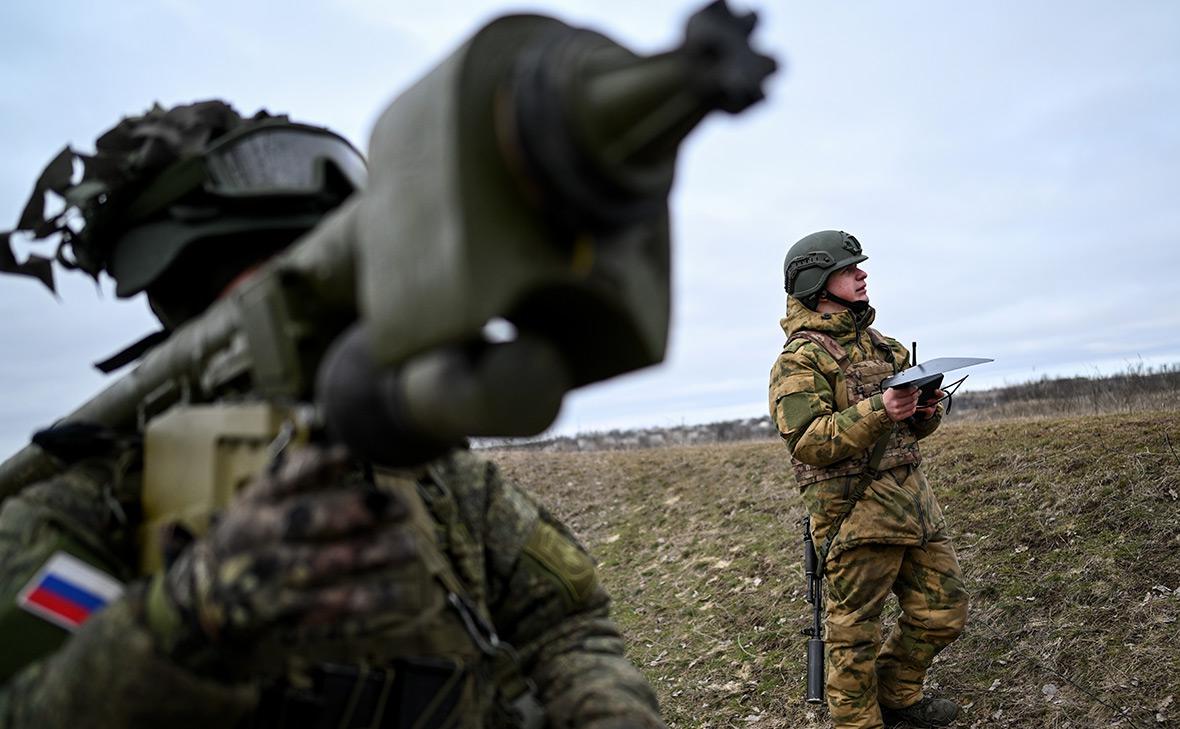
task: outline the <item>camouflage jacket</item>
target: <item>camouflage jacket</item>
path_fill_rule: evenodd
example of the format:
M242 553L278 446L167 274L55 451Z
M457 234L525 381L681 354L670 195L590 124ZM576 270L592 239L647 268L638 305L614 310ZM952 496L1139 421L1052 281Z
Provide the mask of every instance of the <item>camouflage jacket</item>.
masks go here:
M858 319L848 310L830 314L817 313L789 296L787 316L780 321L789 341L771 369L769 403L772 417L796 464L796 478L812 518L813 537L822 544L833 521L844 509L874 444L894 426L886 413L879 385L867 386L859 393L848 385L844 371L830 353L815 342L790 336L807 330L829 335L844 349L851 367L889 358L877 350L867 330L876 316L871 307ZM842 527L831 554L859 543L921 544L942 531L944 523L940 508L920 469L917 441L935 431L942 418L941 406L933 417L913 424L898 424L878 478L873 481ZM909 364L908 352L896 339L881 337L893 356L889 371L905 369ZM911 469L916 469L918 478L907 478Z
M138 456L85 461L4 501L0 515L0 638L6 651L18 644L46 645L44 641L26 641L27 631L58 631L57 648L20 656L17 670L0 685L0 729L34 728L229 727L247 725L261 694L255 681L238 682L190 670L165 657L145 627L145 579L137 578L135 534L140 493ZM624 656L624 642L609 615L609 599L594 576L592 560L558 521L523 492L502 479L494 465L466 452L455 452L434 463L429 472L439 498L425 500L439 529L439 541L469 596L491 619L499 636L517 648L522 673L535 684L549 727L662 729L655 697L647 681ZM86 555L128 586L125 592L70 634L15 608L17 595L53 553L64 548Z

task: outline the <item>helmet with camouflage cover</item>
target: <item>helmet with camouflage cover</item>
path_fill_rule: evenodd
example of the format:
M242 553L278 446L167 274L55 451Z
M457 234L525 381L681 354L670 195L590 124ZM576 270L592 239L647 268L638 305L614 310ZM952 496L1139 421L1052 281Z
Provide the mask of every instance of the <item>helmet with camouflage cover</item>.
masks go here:
M816 295L823 290L829 276L840 269L867 259L855 237L842 231L826 230L807 235L794 244L789 250L784 261L784 280L787 293L801 300L805 300Z
M327 129L294 122L262 111L247 119L222 101L206 101L167 109L156 106L141 116L127 117L96 140L93 156L65 149L44 170L16 229L30 232L35 239L58 237L57 261L67 268L78 268L96 278L104 270L115 280L118 297L129 297L146 290L153 310L169 328L199 313L243 270L285 247L365 183L365 163L360 153L345 139ZM49 259L33 256L21 265L0 246L0 270L36 276L53 288ZM66 204L57 215L45 215L46 196L52 191ZM75 161L82 162L81 180L74 181Z

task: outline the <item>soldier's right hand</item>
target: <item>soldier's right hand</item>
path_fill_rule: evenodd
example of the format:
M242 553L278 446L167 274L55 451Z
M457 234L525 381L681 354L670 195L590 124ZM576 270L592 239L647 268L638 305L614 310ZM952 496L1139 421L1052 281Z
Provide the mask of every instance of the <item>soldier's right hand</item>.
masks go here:
M883 399L887 416L894 422L900 422L914 415L916 411L920 394L920 389L915 387L899 387L886 389L883 394Z
M177 628L191 640L194 635L206 642L247 647L252 639L273 628L301 628L379 612L396 604L400 597L396 582L372 578L375 572L408 563L416 554L407 519L408 507L396 497L348 476L348 458L343 449L308 447L292 450L274 474L266 474L246 488L205 537L194 542L168 569L160 586L182 620Z

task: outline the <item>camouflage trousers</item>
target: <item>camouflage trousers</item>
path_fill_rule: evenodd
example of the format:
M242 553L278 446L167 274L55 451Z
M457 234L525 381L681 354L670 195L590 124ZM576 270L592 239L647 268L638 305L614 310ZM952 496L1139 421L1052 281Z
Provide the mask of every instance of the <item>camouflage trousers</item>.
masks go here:
M840 729L882 729L881 705L899 709L921 700L925 675L936 654L959 636L966 622L967 597L956 555L948 540L939 539L920 546L870 544L846 549L828 562L826 573L826 685L828 705L834 726ZM898 596L902 613L882 649L881 613L890 592Z

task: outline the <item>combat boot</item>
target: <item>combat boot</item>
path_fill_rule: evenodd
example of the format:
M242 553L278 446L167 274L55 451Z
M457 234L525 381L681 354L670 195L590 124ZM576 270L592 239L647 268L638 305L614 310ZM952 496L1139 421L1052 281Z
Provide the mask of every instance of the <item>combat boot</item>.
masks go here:
M948 726L954 721L959 712L959 706L952 701L946 699L934 698L927 696L916 703L906 707L897 709L892 709L882 706L881 708L884 724L887 729L895 727L911 727L915 729L927 729Z

